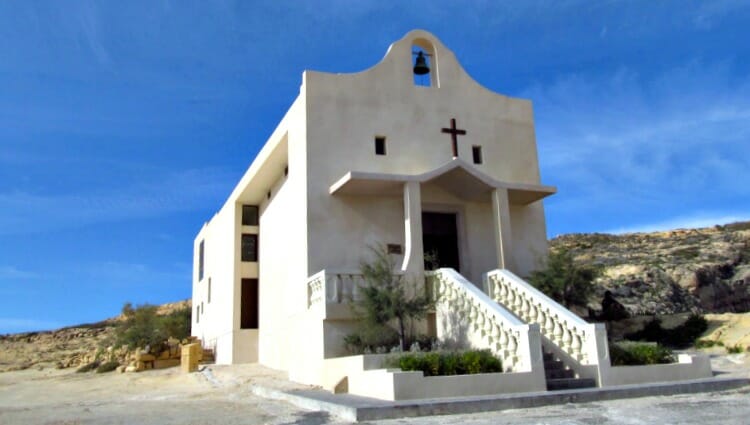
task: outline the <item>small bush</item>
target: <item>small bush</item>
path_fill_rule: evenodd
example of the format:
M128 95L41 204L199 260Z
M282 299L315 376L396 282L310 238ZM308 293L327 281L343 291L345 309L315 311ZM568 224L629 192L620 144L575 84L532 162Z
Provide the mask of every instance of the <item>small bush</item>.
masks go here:
M94 361L92 362L81 366L75 371L78 373L83 373L93 371L95 370L99 367L100 363L99 361Z
M109 361L99 365L96 369L96 373L103 373L110 372L114 370L120 365L119 362L115 361Z
M727 353L731 354L735 354L742 353L743 351L743 347L739 345L729 347L729 346L726 347Z
M709 340L705 340L701 339L703 340L697 340L695 343L695 348L710 348L716 346L723 346L723 344L721 341Z
M678 348L686 348L695 343L696 339L708 329L708 321L701 315L693 314L681 325L672 329L664 329L661 325L661 319L655 318L644 325L642 329L636 332L625 335L626 339L636 341L645 341L654 342L671 347Z
M637 365L664 364L676 362L674 356L671 350L657 344L631 343L626 343L614 344L610 344L610 357L612 366Z
M129 302L123 306L122 313L126 318L117 327L115 333L115 345L119 346L126 345L131 348L151 346L157 353L162 345L170 336L180 340L186 338L190 335L191 323L191 308L184 308L163 316L157 315L157 306L146 304L138 306L134 308Z
M392 367L397 367L405 371L422 371L425 376L439 376L502 372L502 362L488 350L471 350L473 351L454 352L403 353L388 359L387 364Z

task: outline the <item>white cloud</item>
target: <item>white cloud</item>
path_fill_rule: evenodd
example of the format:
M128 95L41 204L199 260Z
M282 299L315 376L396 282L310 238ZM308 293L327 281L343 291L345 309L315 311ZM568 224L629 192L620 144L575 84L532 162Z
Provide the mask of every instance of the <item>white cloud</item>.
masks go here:
M218 208L231 189L231 180L224 172L214 169L192 169L161 176L147 183L116 187L94 193L45 194L43 195L20 191L0 193L0 235L30 233L63 228L79 227L94 223L112 222L158 216L176 212L203 209L208 205Z
M57 329L63 326L63 324L59 322L46 320L23 318L16 318L0 317L0 334L11 333L15 333L35 331L46 330L52 330Z
M654 76L643 76L624 68L608 76L566 75L549 85L530 88L522 96L534 99L541 169L546 183L561 186L556 206L591 211L602 205L625 205L654 208L667 204L707 197L730 199L749 199L750 186L738 183L750 180L750 170L747 166L750 147L750 79L733 77L730 65L724 63L708 64L695 61Z
M720 214L716 215L704 214L690 216L678 217L663 221L650 223L636 224L625 227L607 230L603 233L610 233L617 234L647 232L661 231L677 229L689 229L709 227L737 222L750 220L750 214L734 214L726 215Z
M6 280L37 279L40 275L34 272L22 270L14 266L4 265L0 265L0 280Z

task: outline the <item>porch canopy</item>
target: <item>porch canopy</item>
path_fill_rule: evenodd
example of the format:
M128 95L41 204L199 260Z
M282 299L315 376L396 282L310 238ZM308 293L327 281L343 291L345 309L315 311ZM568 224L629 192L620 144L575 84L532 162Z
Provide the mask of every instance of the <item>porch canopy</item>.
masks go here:
M422 183L433 182L459 198L471 201L488 200L495 189L507 189L508 199L511 204L527 205L555 193L556 187L533 184L515 183L499 181L481 172L458 157L435 169L421 174L409 175L350 171L345 174L329 188L329 194L357 195L402 196L405 183L411 182Z
M556 192L556 187L534 184L514 183L499 181L483 173L459 158L455 158L449 162L433 170L421 174L411 175L349 171L328 188L331 195L357 195L404 196L405 249L402 271L423 269L423 256L421 210L421 183L433 182L458 197L470 201L489 201L492 205L497 262L497 267L515 271L512 247L510 205L528 205Z

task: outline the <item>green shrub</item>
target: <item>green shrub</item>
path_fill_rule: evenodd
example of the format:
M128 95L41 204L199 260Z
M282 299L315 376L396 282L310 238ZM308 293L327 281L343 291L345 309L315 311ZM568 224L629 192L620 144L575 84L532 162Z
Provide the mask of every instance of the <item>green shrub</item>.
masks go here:
M730 347L728 346L726 347L727 353L732 354L742 353L743 351L743 347L740 345L736 345Z
M720 341L710 340L706 340L700 339L702 340L697 340L695 343L695 348L710 348L716 346L723 346L723 343Z
M663 364L675 362L675 358L671 350L657 344L635 343L612 343L609 347L611 363L613 366Z
M164 342L170 337L181 339L187 338L190 334L191 318L191 309L188 307L174 311L166 315L157 315L157 306L146 304L133 308L129 302L123 306L122 312L124 319L115 329L115 342L117 346L127 345L130 349L149 346L158 352Z
M707 320L701 315L693 314L681 325L671 329L664 329L661 325L661 319L655 318L645 324L642 329L636 332L625 335L626 339L636 341L649 341L676 348L686 348L695 343L697 338L707 330L708 326Z
M103 373L110 372L114 370L120 365L118 361L109 361L99 365L96 369L96 373Z
M83 373L92 371L98 368L100 364L100 362L98 361L94 361L92 362L81 366L75 371L78 373Z
M502 362L488 350L472 350L461 352L438 352L416 353L405 353L393 356L387 360L387 364L392 367L397 367L405 371L422 371L425 376L439 376L502 372Z

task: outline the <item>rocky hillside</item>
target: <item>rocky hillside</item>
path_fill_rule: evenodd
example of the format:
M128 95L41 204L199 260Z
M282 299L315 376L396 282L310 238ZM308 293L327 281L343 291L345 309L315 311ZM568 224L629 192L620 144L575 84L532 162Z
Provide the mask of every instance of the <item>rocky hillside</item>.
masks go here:
M598 310L605 291L610 290L631 315L666 315L689 312L716 313L750 312L750 221L711 228L617 235L601 234L574 234L557 237L551 241L552 248L570 249L578 262L600 267L603 272L597 283L596 293L590 300L590 309ZM0 336L0 371L45 367L72 368L91 362L104 342L110 340L115 326L121 318L116 317L94 324L75 326L52 331L36 332ZM189 300L160 306L160 315L191 304ZM740 331L747 333L743 324Z
M7 335L0 335L0 372L24 369L32 367L41 368L51 367L60 368L74 368L92 361L103 344L112 339L115 327L122 317L118 316L97 323L73 326L51 331L32 332ZM190 299L179 302L164 304L159 307L157 314L164 315L185 307L190 307Z
M750 221L709 228L615 235L605 234L570 234L555 238L550 242L553 249L565 248L572 252L578 262L600 267L603 273L597 281L597 294L590 301L590 308L598 310L605 291L610 290L615 297L633 315L669 314L686 312L717 313L750 311Z

